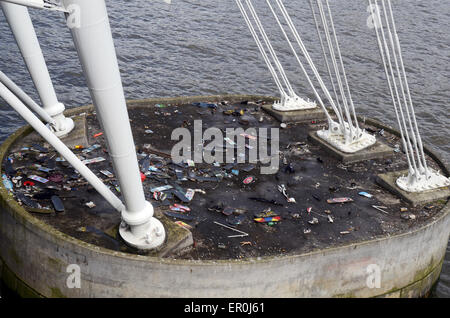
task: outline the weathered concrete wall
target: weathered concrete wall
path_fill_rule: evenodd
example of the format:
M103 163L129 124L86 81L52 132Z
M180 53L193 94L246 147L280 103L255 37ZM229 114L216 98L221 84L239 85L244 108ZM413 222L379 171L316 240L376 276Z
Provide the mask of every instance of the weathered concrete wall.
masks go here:
M47 297L282 297L371 297L376 296L415 297L424 295L438 278L442 265L450 232L450 208L448 204L441 213L426 225L406 233L370 241L297 255L230 261L196 261L161 259L112 251L79 241L56 230L31 216L14 201L0 185L0 255L3 260L2 276L9 286L24 296L39 295ZM66 272L68 264L78 264L81 269L81 288L69 289L66 282L70 274ZM367 283L369 275L366 268L371 264L377 264L381 271L381 288L368 288ZM0 160L13 141L26 132L26 128L15 133L0 148Z

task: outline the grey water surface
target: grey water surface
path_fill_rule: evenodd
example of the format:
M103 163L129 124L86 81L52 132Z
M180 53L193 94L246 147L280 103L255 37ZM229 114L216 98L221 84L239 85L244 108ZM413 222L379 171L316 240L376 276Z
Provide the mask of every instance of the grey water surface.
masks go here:
M160 0L108 0L107 5L125 91L127 99L188 95L247 94L278 95L276 87L241 16L234 0L172 0L171 6ZM449 149L450 118L448 114L450 63L450 2L446 0L392 0L408 78L424 143L429 145L449 164ZM378 119L397 128L395 115L380 60L374 30L368 27L369 12L367 0L330 0L343 57L357 112L362 115ZM60 13L29 9L59 99L69 108L92 103L64 16ZM299 95L313 98L312 92L273 18L264 0L253 0L262 21L294 88ZM38 97L4 16L0 12L0 69L18 84L38 102ZM308 0L284 0L294 22L320 72L326 80L325 67ZM0 99L0 143L25 122ZM450 297L450 251L449 247L440 280L434 292L434 297Z

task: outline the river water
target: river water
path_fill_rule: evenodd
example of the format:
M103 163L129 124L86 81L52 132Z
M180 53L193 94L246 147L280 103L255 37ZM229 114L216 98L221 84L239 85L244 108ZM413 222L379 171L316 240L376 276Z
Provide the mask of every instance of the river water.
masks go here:
M162 0L109 0L107 4L125 92L127 99L186 95L247 94L279 95L275 85L241 16L234 0L172 0L171 6ZM449 164L449 149L450 117L448 117L450 93L448 78L450 74L450 2L446 0L392 0L408 78L423 139L429 145ZM329 0L332 10L355 106L359 114L379 119L397 128L395 115L381 65L374 30L368 27L368 0ZM69 108L92 103L63 14L32 9L30 13L59 99ZM312 92L263 0L253 0L262 21L294 88L299 95L313 98ZM0 69L18 84L38 102L38 97L4 17L0 13ZM290 11L294 22L320 72L325 76L325 67L308 0L286 1L285 5ZM0 142L25 122L0 99ZM434 297L450 297L450 248L448 248L443 270Z

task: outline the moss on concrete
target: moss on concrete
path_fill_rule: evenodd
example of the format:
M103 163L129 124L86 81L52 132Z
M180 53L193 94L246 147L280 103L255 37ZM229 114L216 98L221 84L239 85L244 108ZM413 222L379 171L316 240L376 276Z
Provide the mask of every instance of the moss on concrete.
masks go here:
M51 297L54 298L67 298L60 290L59 288L55 287L49 287L51 292Z
M43 296L39 293L27 285L23 280L16 276L16 274L1 260L0 260L3 264L1 268L1 272L0 277L7 288L14 292L19 296L23 298L42 298Z

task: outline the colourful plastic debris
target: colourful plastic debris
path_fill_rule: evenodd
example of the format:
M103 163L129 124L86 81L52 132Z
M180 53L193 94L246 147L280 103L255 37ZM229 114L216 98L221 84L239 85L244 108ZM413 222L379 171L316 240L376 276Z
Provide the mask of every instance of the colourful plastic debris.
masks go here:
M188 224L182 221L175 221L174 223L186 229L191 230L192 228L193 227Z
M43 183L47 183L49 180L35 175L31 175L27 177L29 178L29 179Z
M250 176L246 177L243 181L244 184L249 184L253 182L255 181L253 180L255 180L253 176Z
M258 222L259 223L277 222L281 220L281 218L280 216L277 216L273 217L258 218L254 218L254 221Z

